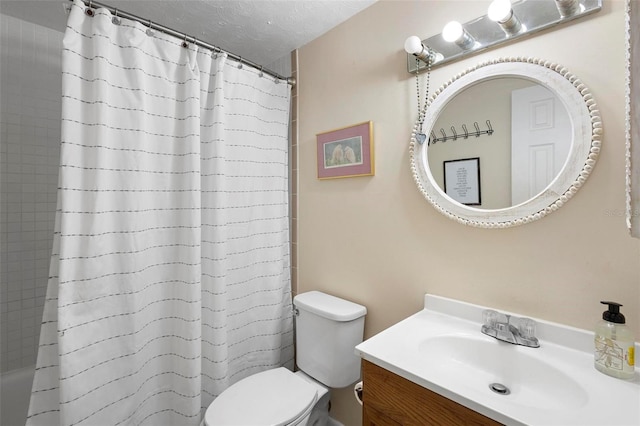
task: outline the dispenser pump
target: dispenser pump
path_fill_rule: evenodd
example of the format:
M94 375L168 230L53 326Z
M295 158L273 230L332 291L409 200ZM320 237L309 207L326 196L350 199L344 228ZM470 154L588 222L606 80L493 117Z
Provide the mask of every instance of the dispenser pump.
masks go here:
M602 304L608 305L608 311L603 312L602 316L603 320L614 323L619 324L625 324L625 319L624 315L620 311L620 307L624 306L615 302L606 301L601 301Z

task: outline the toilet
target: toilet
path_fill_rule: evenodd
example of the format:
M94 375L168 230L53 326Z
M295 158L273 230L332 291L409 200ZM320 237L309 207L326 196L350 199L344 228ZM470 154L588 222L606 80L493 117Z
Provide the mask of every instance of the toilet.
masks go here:
M206 411L203 422L204 426L325 426L329 418L329 388L344 388L356 382L360 376L360 359L353 350L363 340L365 307L355 303L317 291L298 294L293 300L296 316L296 357L299 370L295 373L284 367L267 370L242 379L231 386L213 401Z

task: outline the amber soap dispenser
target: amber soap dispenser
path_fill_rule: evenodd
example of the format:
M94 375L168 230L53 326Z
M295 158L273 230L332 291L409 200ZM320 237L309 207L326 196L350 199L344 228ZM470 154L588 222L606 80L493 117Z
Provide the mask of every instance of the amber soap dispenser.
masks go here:
M621 304L615 302L601 301L602 304L608 305L608 310L602 313L602 320L597 323L595 330L595 341L594 364L596 369L605 374L622 379L631 379L634 375L634 339L632 333L625 324L625 317L620 311Z

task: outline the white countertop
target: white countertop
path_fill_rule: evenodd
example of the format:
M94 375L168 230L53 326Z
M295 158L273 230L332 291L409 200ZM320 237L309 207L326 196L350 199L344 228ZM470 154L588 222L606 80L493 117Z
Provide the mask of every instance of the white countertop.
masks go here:
M507 425L551 425L640 426L640 370L636 367L635 377L630 380L621 380L600 373L593 366L593 333L586 331L533 318L538 323L537 332L541 348L531 348L500 342L480 332L483 310L488 308L437 296L425 295L425 309L372 337L356 347L356 354L364 359L497 421ZM550 387L557 378L566 378L567 391L529 392L529 385L538 390L546 388L545 375L533 377L525 372L516 372L515 376L525 375L526 379L517 379L505 384L513 390L509 396L492 393L483 381L493 373L478 370L478 374L466 374L465 365L452 369L456 364L450 359L469 357L470 353L445 355L434 355L429 353L428 339L438 338L443 336L456 336L473 345L475 341L483 345L507 345L499 349L506 355L504 365L509 366L509 356L519 359L518 366L524 360L543 367L549 366ZM501 376L500 380L509 382L509 374ZM518 380L531 382L522 387Z

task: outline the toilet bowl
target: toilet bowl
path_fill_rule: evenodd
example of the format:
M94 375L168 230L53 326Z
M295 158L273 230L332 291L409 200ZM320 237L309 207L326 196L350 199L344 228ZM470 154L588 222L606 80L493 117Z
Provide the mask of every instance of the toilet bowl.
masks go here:
M303 378L299 373L294 373L283 367L252 375L236 383L224 391L206 410L204 421L204 426L215 426L219 425L232 426L266 425L281 426L300 426L313 425L309 421L312 411L324 394L328 394L328 390L317 383L312 383L310 378Z
M301 371L293 372L283 367L267 370L247 377L233 384L212 402L206 410L202 425L209 426L325 426L329 419L329 387L346 387L360 378L360 360L355 354L354 349L363 339L365 307L324 293L314 291L297 295L294 299L297 330L296 342L297 362Z

